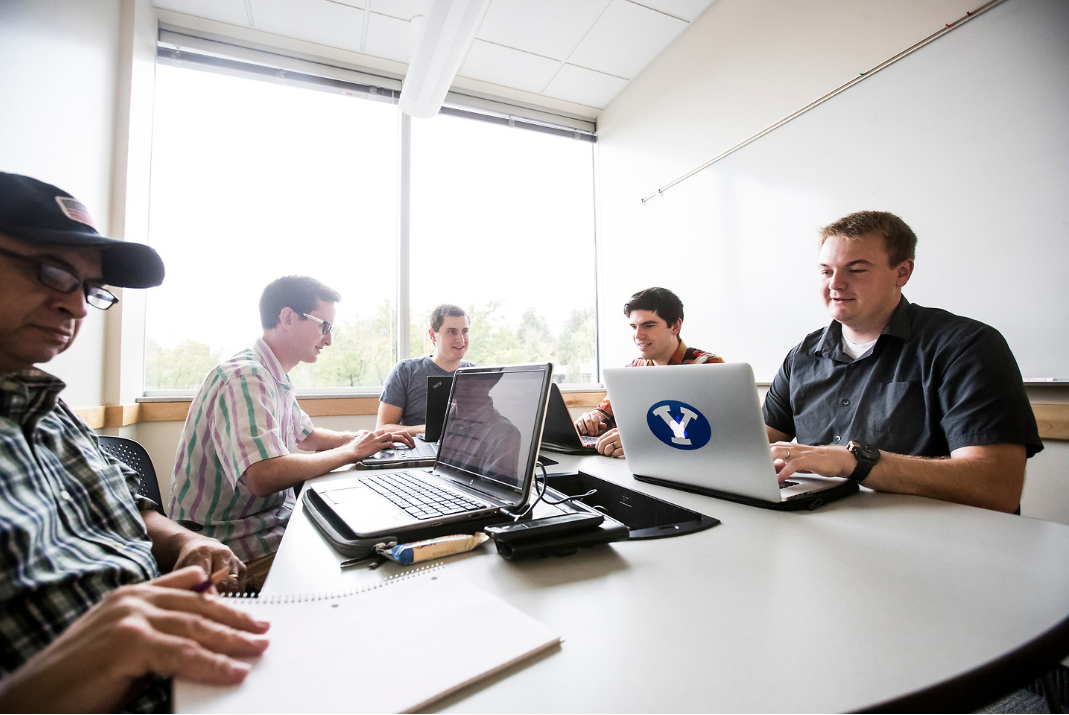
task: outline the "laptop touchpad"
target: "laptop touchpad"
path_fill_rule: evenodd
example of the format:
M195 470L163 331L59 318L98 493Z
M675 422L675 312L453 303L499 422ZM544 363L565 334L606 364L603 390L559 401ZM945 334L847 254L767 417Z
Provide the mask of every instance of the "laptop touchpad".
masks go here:
M324 491L320 494L325 497L333 504L339 505L356 498L360 497L361 493L364 489L364 485L359 483L354 486Z

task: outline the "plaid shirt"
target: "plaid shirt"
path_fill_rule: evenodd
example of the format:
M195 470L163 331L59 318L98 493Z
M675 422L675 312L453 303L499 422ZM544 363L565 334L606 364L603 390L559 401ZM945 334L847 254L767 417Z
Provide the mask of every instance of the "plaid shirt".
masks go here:
M684 342L680 340L678 348L668 362L667 365L681 365L725 362L722 358L714 354L694 348L688 348ZM617 426L609 398L607 395L593 410L599 413L611 429ZM626 367L635 367L650 366L654 364L652 360L637 358Z
M32 369L12 374L0 374L0 602L0 679L16 670L60 635L108 592L120 586L141 583L159 575L140 510L153 509L155 503L137 495L140 478L135 471L100 450L96 436L57 396L66 384L41 370ZM135 709L156 709L167 704L166 681L159 680L131 706Z
M243 474L254 462L290 454L313 430L311 419L298 406L292 383L266 342L260 337L250 349L241 352L214 368L192 401L177 451L168 513L172 518L193 520L204 525L203 534L222 541L244 562L276 552L296 501L291 488L261 498L250 492Z

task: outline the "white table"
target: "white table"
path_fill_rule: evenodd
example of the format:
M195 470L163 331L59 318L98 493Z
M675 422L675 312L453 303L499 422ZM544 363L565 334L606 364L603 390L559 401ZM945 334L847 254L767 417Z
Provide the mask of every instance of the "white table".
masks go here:
M940 683L1021 647L1069 617L1069 526L919 498L865 491L810 513L781 513L635 482L622 459L552 455L562 463L549 471L580 470L718 518L724 523L703 532L665 539L616 543L557 558L509 563L497 556L492 544L446 560L448 569L560 631L566 641L560 649L440 703L442 709L466 712L830 712L862 709ZM388 577L404 568L390 562L376 571L338 569L343 558L331 549L308 520L301 505L293 517L265 587L267 593L298 593L338 589ZM352 475L345 471L320 478L337 479Z

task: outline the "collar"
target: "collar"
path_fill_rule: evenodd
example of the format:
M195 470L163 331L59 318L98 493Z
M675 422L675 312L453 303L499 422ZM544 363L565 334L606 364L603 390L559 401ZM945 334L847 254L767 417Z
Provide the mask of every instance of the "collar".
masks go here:
M255 341L252 347L253 351L261 358L261 362L275 381L285 389L288 390L292 389L292 383L288 375L284 372L280 363L270 347L262 337L258 337Z
M64 381L42 370L35 368L30 368L19 372L0 374L0 415L26 427L35 424L41 417L54 409L58 401L59 394L66 386Z
M887 325L880 335L890 335L901 339L907 341L911 338L912 332L911 323L909 313L910 303L903 295L895 309Z
M678 365L683 364L685 358L689 347L680 339L678 349L670 359L667 365Z
M826 329L813 352L818 355L835 359L844 362L852 362L851 358L842 350L842 325L834 319ZM906 341L910 339L912 333L909 315L910 304L903 294L900 300L887 324L881 332L881 338L886 334Z

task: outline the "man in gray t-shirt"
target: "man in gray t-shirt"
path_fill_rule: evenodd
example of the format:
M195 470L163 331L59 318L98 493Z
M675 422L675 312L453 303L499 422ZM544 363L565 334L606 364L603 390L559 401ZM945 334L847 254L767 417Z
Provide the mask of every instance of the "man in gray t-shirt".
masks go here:
M464 310L454 305L444 304L437 307L432 313L428 333L435 347L435 353L431 356L401 360L391 371L384 384L377 416L377 429L388 429L392 431L406 431L414 436L426 432L427 376L450 376L458 367L469 367L475 364L462 359L469 348L469 335L470 323Z

